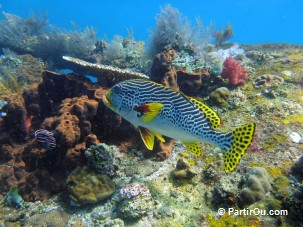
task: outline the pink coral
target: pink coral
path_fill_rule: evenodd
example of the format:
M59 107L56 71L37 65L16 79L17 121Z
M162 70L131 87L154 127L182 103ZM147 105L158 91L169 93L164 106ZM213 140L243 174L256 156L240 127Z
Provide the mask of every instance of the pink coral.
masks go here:
M228 79L230 84L233 85L240 85L245 83L248 78L247 74L248 72L248 70L240 65L240 61L238 61L234 59L231 56L226 58L223 64L223 68L222 75L221 73L222 78Z

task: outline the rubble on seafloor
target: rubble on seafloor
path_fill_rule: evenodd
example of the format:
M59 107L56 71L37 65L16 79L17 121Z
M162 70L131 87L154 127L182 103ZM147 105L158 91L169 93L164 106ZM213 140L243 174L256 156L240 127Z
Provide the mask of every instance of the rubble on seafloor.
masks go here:
M262 45L252 46L240 45L244 50L243 62L249 70L248 80L243 86L233 87L217 75L211 73L207 76L181 68L171 59L163 60L165 64L157 61L157 69L163 71L157 81L162 83L166 73L173 70L183 72L175 75L175 83L169 83L182 91L185 87L177 82L179 74L188 77L187 86L199 86L192 94L215 109L222 120L221 131L228 131L237 125L252 121L256 122L257 127L252 144L235 171L229 174L225 174L222 154L213 145L202 144L202 156L194 159L195 164L185 164L181 154L186 148L179 141L169 140L165 143L156 142L155 151L148 151L141 142L139 133L119 116L104 107L100 99L107 90L109 85L128 78L139 78L135 75L124 76L113 71L104 72L100 69L99 74L92 70L101 81L94 83L84 77L73 74L60 74L49 71L43 72L43 82L32 84L22 92L0 96L7 103L1 111L5 111L8 115L0 119L1 126L0 133L1 148L0 177L0 226L41 226L45 225L66 226L172 226L176 223L181 226L257 226L302 225L302 164L303 148L302 137L303 107L302 76L303 48L299 46L275 45ZM94 204L89 204L92 200L82 199L84 186L78 182L80 178L66 182L67 177L78 166L88 166L81 175L90 188L95 189L94 186L106 186L102 180L110 183L111 188L104 198L100 195ZM59 144L53 151L38 146L32 133L42 127L53 132ZM210 93L221 87L230 94L224 101L224 105L220 106L213 100L209 100ZM249 210L264 211L276 211L275 215L237 215L236 212L248 212ZM97 66L80 62L84 74L93 68L98 71ZM28 130L21 126L33 115L32 123ZM76 189L77 199L70 200L71 187ZM217 213L220 208L233 213ZM98 174L108 174L110 179L101 177ZM106 171L99 170L106 165ZM100 172L94 175L92 171Z

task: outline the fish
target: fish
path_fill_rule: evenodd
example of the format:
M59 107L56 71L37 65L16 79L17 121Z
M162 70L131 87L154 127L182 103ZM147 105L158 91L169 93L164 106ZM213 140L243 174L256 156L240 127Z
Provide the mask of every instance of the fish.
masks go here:
M8 114L7 113L3 112L0 112L0 117L4 117Z
M164 136L179 140L186 145L188 154L192 152L196 157L201 156L201 149L200 142L206 142L218 146L223 153L224 163L224 169L226 173L234 171L240 160L249 147L252 141L255 129L255 123L253 122L239 126L228 132L221 132L216 130L222 122L216 112L202 102L194 98L172 90L160 84L144 79L131 79L120 82L114 85L102 98L103 104L121 116L135 126L138 130L145 145L149 150L153 149L155 137L161 141L165 142Z
M47 130L43 129L38 129L40 130L36 130L34 134L36 140L40 146L48 150L52 150L56 148L56 140L53 135L53 133Z
M32 115L30 116L25 120L24 125L24 129L27 135L28 133L29 135L29 128L31 127L33 116Z

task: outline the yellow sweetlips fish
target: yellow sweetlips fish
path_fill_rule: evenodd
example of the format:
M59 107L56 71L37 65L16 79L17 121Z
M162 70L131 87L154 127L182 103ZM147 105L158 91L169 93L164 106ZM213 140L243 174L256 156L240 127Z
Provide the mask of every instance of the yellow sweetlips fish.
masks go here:
M138 128L142 139L144 143L149 150L153 149L155 137L164 142L162 135L182 141L186 146L189 152L193 152L197 156L201 156L201 151L200 142L210 143L220 147L223 152L225 171L227 173L233 171L238 164L241 158L251 144L253 138L255 127L255 123L250 123L237 127L230 132L224 133L215 130L220 124L220 119L212 109L203 103L191 97L188 97L181 93L175 92L161 85L151 81L142 79L131 79L119 83L113 86L102 99L105 105Z

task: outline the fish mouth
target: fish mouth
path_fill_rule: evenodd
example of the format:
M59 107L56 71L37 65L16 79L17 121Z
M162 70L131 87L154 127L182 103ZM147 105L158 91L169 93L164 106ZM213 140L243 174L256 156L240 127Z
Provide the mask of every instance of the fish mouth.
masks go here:
M108 92L108 93L102 96L102 100L104 104L108 107L111 107L110 97L111 95L111 91Z

